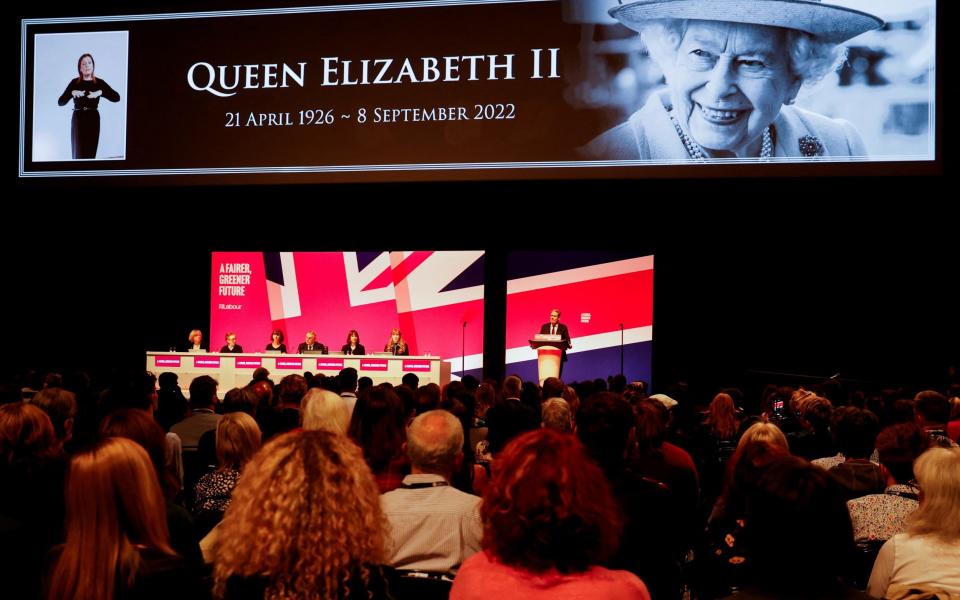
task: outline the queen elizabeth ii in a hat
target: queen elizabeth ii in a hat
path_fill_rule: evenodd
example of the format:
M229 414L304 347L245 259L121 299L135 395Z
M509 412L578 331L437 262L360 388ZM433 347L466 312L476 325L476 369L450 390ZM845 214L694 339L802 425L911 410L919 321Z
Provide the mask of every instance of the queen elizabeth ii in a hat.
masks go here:
M599 159L680 160L703 161L730 158L761 160L777 157L865 157L867 152L859 134L850 123L791 106L803 85L813 84L838 68L847 53L841 43L884 24L882 20L866 13L813 0L637 0L610 9L611 16L642 35L650 55L664 73L668 89L651 94L646 104L624 123L599 136L581 150L586 156Z

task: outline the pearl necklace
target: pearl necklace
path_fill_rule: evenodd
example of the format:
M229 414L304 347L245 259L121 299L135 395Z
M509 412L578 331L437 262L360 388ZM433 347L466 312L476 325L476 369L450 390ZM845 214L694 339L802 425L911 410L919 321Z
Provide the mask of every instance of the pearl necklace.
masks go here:
M684 145L690 157L701 162L706 162L708 158L703 151L700 145L690 138L683 130L673 112L669 110L668 114L674 126L677 133ZM760 159L767 160L773 156L773 150L771 129L769 125L764 130L762 136L762 143L760 155Z

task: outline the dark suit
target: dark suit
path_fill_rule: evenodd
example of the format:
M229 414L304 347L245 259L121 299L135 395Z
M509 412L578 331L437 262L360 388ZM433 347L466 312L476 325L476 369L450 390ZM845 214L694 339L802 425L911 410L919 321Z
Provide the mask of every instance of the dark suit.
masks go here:
M557 323L557 334L561 335L562 349L562 359L560 368L560 372L562 375L563 363L568 360L566 350L571 347L571 341L568 329L566 325L562 323ZM540 334L550 334L551 330L551 323L548 322L541 326Z
M312 348L307 346L309 345L305 342L299 344L297 351L298 354L302 354L308 350L320 350L323 354L327 354L328 350L326 346L319 342L315 342L312 344Z
M224 345L219 352L222 353L243 353L242 346L235 344L233 350L230 350L228 346Z
M345 354L361 355L365 355L365 349L363 345L357 344L356 348L351 352L349 344L345 344L340 350Z

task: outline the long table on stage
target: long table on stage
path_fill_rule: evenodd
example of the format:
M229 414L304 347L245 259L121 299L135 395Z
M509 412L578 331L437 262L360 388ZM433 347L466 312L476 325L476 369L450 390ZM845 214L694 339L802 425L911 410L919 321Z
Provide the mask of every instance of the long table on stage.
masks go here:
M221 398L230 389L247 385L250 381L254 370L259 367L268 368L272 380L277 383L287 374L302 374L307 371L314 374L337 375L342 368L352 367L358 371L358 377L369 376L376 384L387 382L400 386L403 375L411 372L417 374L421 385L433 383L443 386L450 382L451 364L436 356L348 355L333 353L327 355L309 354L146 352L147 370L157 375L164 372L177 373L180 387L186 395L190 384L197 376L210 375L219 382L218 394Z

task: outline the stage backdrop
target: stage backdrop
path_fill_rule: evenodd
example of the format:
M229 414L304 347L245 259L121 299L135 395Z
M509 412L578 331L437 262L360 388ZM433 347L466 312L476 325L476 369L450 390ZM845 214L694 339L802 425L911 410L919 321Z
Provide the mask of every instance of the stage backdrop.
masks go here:
M653 332L653 257L609 252L512 252L508 257L506 347L506 374L518 374L525 380L537 380L536 351L529 347L529 341L549 319L551 309L561 310L560 322L567 324L573 346L563 369L562 377L564 381L604 378L621 372L621 343L622 339L623 373L630 381L639 379L650 382Z
M409 345L411 355L436 355L451 363L451 371L461 376L461 340L465 340L465 371L479 374L482 368L484 284L484 253L480 251L412 251L408 252L216 252L212 254L210 351L220 350L227 332L235 332L244 352L263 352L273 329L283 330L288 351L293 353L309 329L317 332L317 340L337 352L346 342L348 330L356 329L368 354L382 351L392 328L398 327Z
M144 176L162 183L190 176L190 182L226 183L530 177L739 176L745 169L770 174L811 176L823 172L851 174L889 170L871 161L904 161L898 172L928 171L935 156L935 4L930 0L832 0L877 15L868 22L876 28L848 41L849 59L815 86L805 87L767 135L773 157L719 158L717 168L702 165L659 108L659 128L642 121L651 155L627 144L589 143L619 124L636 121L651 98L667 98L663 75L639 36L609 16L618 0L434 0L138 15L102 16L22 19L19 177ZM121 89L121 104L101 101L103 161L74 161L49 149L69 143L72 102L59 107L56 100L73 76L80 51L95 53L96 76ZM752 119L749 99L738 96L736 109L705 108L687 116L694 132L714 131L720 150ZM843 151L817 128L809 129L797 108L847 122ZM78 8L96 12L94 0ZM768 163L801 163L775 168ZM108 42L123 39L116 51ZM120 131L126 140L109 138Z

